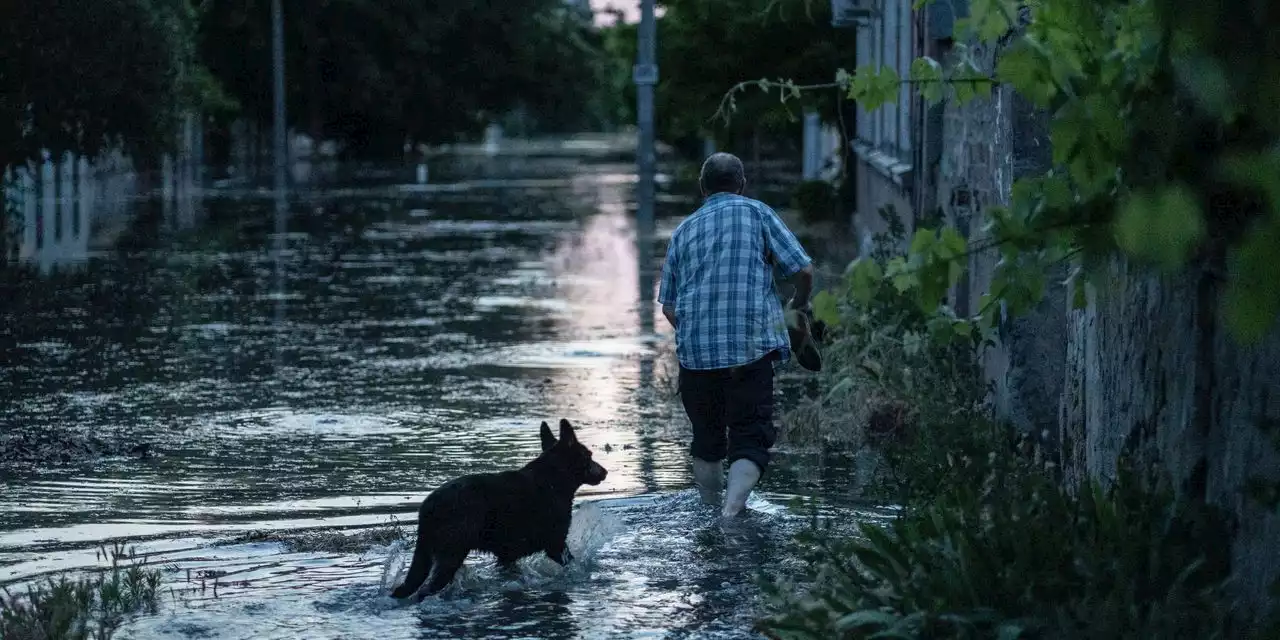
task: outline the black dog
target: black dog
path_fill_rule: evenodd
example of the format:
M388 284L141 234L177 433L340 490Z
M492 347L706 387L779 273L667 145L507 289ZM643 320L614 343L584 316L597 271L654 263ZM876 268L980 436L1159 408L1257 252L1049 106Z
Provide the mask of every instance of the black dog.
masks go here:
M559 423L560 438L557 442L546 422L541 423L542 454L519 470L466 475L444 484L425 499L419 510L418 537L411 565L404 582L393 590L392 597L404 598L414 594L425 580L427 585L422 596L434 594L448 585L470 551L478 550L494 554L503 568L510 570L520 558L542 552L563 566L573 559L566 545L574 495L583 484L598 485L606 478L607 471L592 459L592 452L577 441L573 428L566 419Z

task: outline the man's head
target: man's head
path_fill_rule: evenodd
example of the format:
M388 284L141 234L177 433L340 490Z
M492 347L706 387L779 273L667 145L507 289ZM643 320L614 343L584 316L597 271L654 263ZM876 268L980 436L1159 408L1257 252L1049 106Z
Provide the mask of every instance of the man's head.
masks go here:
M710 155L703 163L700 174L700 187L703 195L707 196L723 192L737 194L741 194L745 186L745 171L742 161L731 153L717 152Z

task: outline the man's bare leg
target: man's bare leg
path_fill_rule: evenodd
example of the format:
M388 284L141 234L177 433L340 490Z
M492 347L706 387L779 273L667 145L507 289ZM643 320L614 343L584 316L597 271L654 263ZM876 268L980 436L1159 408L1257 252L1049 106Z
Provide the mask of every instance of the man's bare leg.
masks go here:
M723 489L723 467L721 461L708 461L693 457L691 462L694 481L704 504L716 506L721 505L721 493Z
M727 488L722 513L723 518L733 518L740 514L745 508L748 497L761 476L760 468L753 462L744 458L735 461L729 466Z

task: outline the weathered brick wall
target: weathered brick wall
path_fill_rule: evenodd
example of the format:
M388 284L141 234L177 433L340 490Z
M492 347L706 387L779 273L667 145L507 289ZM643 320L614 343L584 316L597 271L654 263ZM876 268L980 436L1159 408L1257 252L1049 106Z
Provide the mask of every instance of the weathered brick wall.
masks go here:
M968 233L971 246L979 246L988 241L982 231L982 212L989 207L1007 205L1013 181L1019 177L1048 169L1050 158L1046 116L1006 87L996 87L989 98L977 99L963 106L953 103L946 105L943 120L943 155L940 170L937 199L951 223ZM995 387L994 403L999 413L1025 432L1055 433L1063 381L1065 312L1065 298L1052 289L1042 307L1023 317L1001 325L1001 344L984 352L984 366ZM988 291L998 254L992 250L971 256L968 281L953 292L960 313L975 313L979 298ZM998 48L977 46L970 49L980 71L993 72L999 54Z
M1177 275L1157 276L1115 260L1105 281L1090 289L1088 308L1071 312L1067 340L1067 384L1062 400L1063 469L1068 479L1078 481L1090 476L1107 482L1115 478L1120 455L1130 455L1143 466L1159 468L1183 495L1199 497L1222 507L1237 520L1232 550L1236 591L1255 613L1268 607L1268 589L1280 576L1280 515L1247 497L1246 487L1251 477L1280 481L1280 451L1259 426L1268 422L1280 425L1280 335L1274 335L1258 348L1242 348L1226 335L1216 302L1221 293L1221 282L1193 268Z
M1236 521L1235 535L1231 541L1235 570L1233 587L1255 614L1270 606L1268 591L1280 576L1280 516L1247 497L1246 487L1252 477L1280 481L1280 452L1258 424L1280 424L1280 335L1274 335L1261 347L1242 349L1226 335L1216 306L1222 284L1194 269L1174 276L1157 276L1116 261L1107 281L1090 291L1088 309L1071 311L1064 286L1049 287L1044 303L1031 313L1002 325L1000 346L983 354L988 375L996 384L996 409L1022 430L1051 435L1044 442L1059 446L1065 479L1074 483L1090 477L1106 481L1114 479L1119 458L1125 453L1166 474L1185 495L1199 496L1226 509ZM1010 92L998 89L991 98L945 108L937 200L951 221L970 234L970 244L981 242L981 210L1006 203L1014 179L1049 168L1051 157L1047 115ZM956 298L971 304L987 291L996 256L989 254L971 258L969 279ZM997 52L977 52L981 70L993 70ZM1050 274L1049 283L1060 282L1065 273ZM952 195L968 192L969 199L956 202Z

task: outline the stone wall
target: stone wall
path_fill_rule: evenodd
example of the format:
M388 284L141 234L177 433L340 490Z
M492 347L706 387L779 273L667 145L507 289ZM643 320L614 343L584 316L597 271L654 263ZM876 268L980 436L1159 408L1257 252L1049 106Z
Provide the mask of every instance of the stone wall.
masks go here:
M1175 276L1154 276L1116 261L1107 282L1090 291L1087 309L1071 310L1068 291L1061 285L1047 287L1045 301L1029 314L1000 323L1000 345L983 353L986 373L994 384L996 412L1022 431L1044 436L1042 443L1058 449L1065 479L1072 485L1090 477L1107 482L1114 479L1120 456L1131 453L1145 467L1163 472L1184 495L1200 497L1225 508L1237 521L1232 546L1235 571L1234 588L1254 614L1269 604L1268 591L1280 576L1280 517L1245 496L1250 478L1280 479L1280 436L1268 436L1257 425L1269 422L1280 433L1280 334L1256 348L1240 348L1224 332L1217 308L1222 282L1197 269ZM944 107L936 199L950 223L968 234L971 246L982 243L982 210L1007 203L1013 180L1048 169L1051 159L1047 115L1012 93L998 88L990 98ZM968 280L951 292L959 313L975 313L976 301L988 290L997 255L990 253L971 256ZM973 51L980 70L993 71L999 51ZM1047 277L1051 286L1065 278L1065 269Z
M1266 609L1270 587L1280 576L1280 516L1248 498L1246 488L1251 478L1280 481L1280 451L1259 425L1280 423L1280 335L1273 335L1259 347L1243 348L1226 335L1217 305L1222 282L1197 268L1172 276L1154 276L1117 260L1111 265L1107 279L1090 290L1088 308L1070 313L1067 347L1066 389L1061 402L1061 432L1064 472L1071 481L1092 477L1107 482L1115 479L1119 457L1130 455L1143 466L1162 470L1181 495L1202 498L1225 509L1237 519L1232 551L1236 591L1256 614Z
M963 105L948 103L942 117L942 157L939 169L936 198L949 222L966 234L972 246L981 246L986 240L982 231L984 209L1008 204L1013 180L1048 169L1051 158L1046 115L1005 87L996 87L989 98L980 98ZM1051 286L1045 302L1030 314L1000 324L1000 344L984 350L984 368L994 387L993 402L999 414L1025 433L1051 434L1057 431L1058 405L1064 382L1066 306L1065 297ZM968 279L951 292L958 314L976 314L981 296L988 291L998 256L994 249L970 257ZM975 46L970 50L979 69L993 71L999 56L998 48ZM1063 277L1052 277L1050 282L1060 282Z

